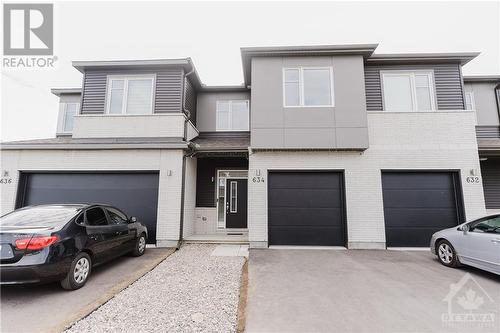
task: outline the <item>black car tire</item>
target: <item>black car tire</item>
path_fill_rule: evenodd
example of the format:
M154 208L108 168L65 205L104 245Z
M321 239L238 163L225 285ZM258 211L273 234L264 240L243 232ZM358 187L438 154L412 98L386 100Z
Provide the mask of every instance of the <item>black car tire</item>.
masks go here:
M460 263L456 252L454 248L451 244L451 243L446 240L440 240L436 247L436 251L438 259L444 266L455 268L461 265L460 264Z
M137 256L141 256L145 253L146 249L146 237L145 233L142 233L136 240L135 246L133 251L130 253L134 256L139 257Z
M91 273L92 266L92 262L90 256L84 252L80 252L75 258L70 266L70 270L65 278L60 282L63 289L70 290L75 290L80 288L84 286L88 279ZM82 266L82 269L86 269L87 273L83 276L78 274L76 269L77 265Z

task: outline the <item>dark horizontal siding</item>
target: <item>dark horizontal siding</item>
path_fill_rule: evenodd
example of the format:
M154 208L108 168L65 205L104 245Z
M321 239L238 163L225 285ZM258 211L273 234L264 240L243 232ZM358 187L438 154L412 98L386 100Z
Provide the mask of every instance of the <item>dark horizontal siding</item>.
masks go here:
M181 112L183 69L178 69L171 69L156 71L132 71L127 70L111 71L96 71L90 70L85 73L84 78L84 85L82 99L82 114L96 114L105 112L107 75L148 74L156 74L156 83L154 113Z
M383 111L380 70L434 70L435 87L437 99L437 106L438 110L459 110L464 109L464 105L462 84L461 73L459 64L444 64L422 65L373 65L367 64L365 67L365 84L367 108L368 111Z
M500 126L476 126L476 135L478 139L489 139L493 138L496 139L500 139Z
M483 186L485 198L486 209L500 209L500 158L489 158L486 160L481 162L481 170L483 181Z
M246 158L236 157L232 158L228 157L226 158L198 158L197 163L197 173L196 196L196 207L216 207L215 189L216 179L216 169L248 169L248 161Z

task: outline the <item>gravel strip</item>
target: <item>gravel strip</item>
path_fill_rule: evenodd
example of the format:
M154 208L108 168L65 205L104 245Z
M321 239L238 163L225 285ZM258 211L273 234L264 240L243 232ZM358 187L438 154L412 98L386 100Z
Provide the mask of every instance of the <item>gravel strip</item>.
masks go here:
M185 245L150 272L121 292L87 317L79 321L66 331L71 333L90 332L236 332L240 278L244 259L240 257L218 257L210 255L215 248L215 245L194 245Z

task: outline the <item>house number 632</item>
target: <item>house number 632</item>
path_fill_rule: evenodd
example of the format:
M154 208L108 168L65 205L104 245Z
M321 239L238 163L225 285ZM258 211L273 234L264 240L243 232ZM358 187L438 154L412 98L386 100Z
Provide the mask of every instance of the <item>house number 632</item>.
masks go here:
M470 177L466 177L466 182L470 184L475 184L480 183L480 178L477 176L468 176Z
M264 183L264 177L256 176L257 177L253 177L252 180L255 183Z

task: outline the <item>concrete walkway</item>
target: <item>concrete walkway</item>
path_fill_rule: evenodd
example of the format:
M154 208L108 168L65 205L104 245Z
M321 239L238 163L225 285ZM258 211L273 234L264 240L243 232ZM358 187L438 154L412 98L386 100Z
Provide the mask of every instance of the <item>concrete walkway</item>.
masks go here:
M309 250L250 250L246 332L499 332L500 310L500 277L471 268L451 269L443 266L427 251ZM449 310L453 314L487 314L478 323L447 321ZM451 295L450 309L445 299L450 292L450 284L458 286L456 294Z
M74 291L63 290L58 283L36 286L14 286L2 287L0 295L1 299L0 312L0 324L1 332L14 332L18 333L25 332L60 332L68 325L85 316L107 301L120 291L145 274L175 251L173 249L161 248L148 248L145 254L140 257L134 257L124 256L94 269L86 285L81 289Z

